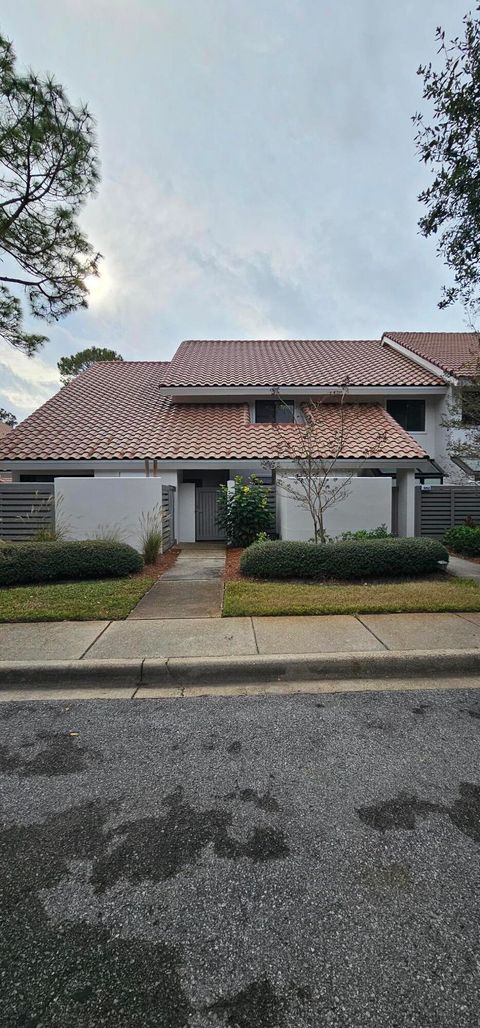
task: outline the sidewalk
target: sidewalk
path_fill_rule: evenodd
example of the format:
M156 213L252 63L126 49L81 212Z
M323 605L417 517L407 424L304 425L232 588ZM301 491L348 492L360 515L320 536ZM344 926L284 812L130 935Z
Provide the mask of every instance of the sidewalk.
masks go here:
M315 617L134 619L118 622L74 622L0 625L0 689L16 685L81 683L101 685L161 685L267 681L281 681L411 675L480 674L480 613L424 614L344 615Z
M456 577L468 579L480 579L480 565L474 561L451 555L450 554L448 566L448 573Z
M129 616L129 620L221 617L223 593L223 578L226 548L224 544L212 543L197 543L193 544L182 544L180 552L174 565L163 575L140 601Z

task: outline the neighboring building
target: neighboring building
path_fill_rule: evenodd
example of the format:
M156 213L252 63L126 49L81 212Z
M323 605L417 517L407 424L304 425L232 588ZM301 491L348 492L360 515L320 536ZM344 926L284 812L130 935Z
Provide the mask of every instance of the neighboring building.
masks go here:
M94 364L0 441L0 471L12 473L15 481L47 481L59 476L117 477L155 475L177 490L177 534L181 540L215 538L215 489L239 473L245 478L254 473L268 479L268 462L275 461L283 476L290 472L298 427L309 401L326 400L319 413L319 458L330 458L339 425L339 396L347 384L348 416L335 472L371 478L389 478L398 497L398 532L414 534L414 484L437 484L463 474L447 456L447 432L442 423L453 388L457 386L473 335L386 333L381 340L183 341L170 362L110 362Z
M462 388L480 377L480 337L474 332L454 333L432 333L390 332L384 334L383 340L408 357L412 357L426 369L442 373L447 389L442 409L441 421L450 421L452 402L456 413L461 405ZM450 483L465 483L466 479L477 480L480 474L480 462L473 459L466 460L459 457L452 459L446 454L441 457L446 480ZM445 437L450 443L449 449L453 451L455 442L461 444L465 439L465 434L460 428L445 433Z

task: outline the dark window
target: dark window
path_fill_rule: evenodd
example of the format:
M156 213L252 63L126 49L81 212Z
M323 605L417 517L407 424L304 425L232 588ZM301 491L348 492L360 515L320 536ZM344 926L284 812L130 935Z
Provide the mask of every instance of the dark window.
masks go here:
M425 401L420 399L393 399L387 401L387 411L402 427L408 431L415 432L421 432L425 431Z
M294 403L285 402L280 400L258 400L255 405L255 419L257 423L275 423L282 424L294 422Z
M95 472L91 472L86 472L78 475L67 472L58 472L57 475L53 474L20 474L19 479L20 483L50 482L54 482L56 477L73 477L77 478L84 477L93 477Z
M480 424L480 390L474 386L467 386L462 389L461 399L462 401L462 424L468 426Z

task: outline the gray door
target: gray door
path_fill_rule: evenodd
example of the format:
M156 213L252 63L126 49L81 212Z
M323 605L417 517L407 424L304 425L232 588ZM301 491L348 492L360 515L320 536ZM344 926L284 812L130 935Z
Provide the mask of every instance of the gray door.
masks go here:
M196 489L195 503L196 525L196 541L206 541L221 540L225 539L225 535L219 528L217 524L217 514L218 488L213 488L201 487Z

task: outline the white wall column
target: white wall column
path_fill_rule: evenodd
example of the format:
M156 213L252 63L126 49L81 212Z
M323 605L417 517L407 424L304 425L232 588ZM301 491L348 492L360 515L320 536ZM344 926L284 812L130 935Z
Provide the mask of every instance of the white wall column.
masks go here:
M415 472L412 468L411 470L401 470L397 471L398 502L398 535L403 537L414 536L415 532Z
M195 542L196 534L195 505L195 484L191 483L180 483L178 487L178 542L183 543Z

